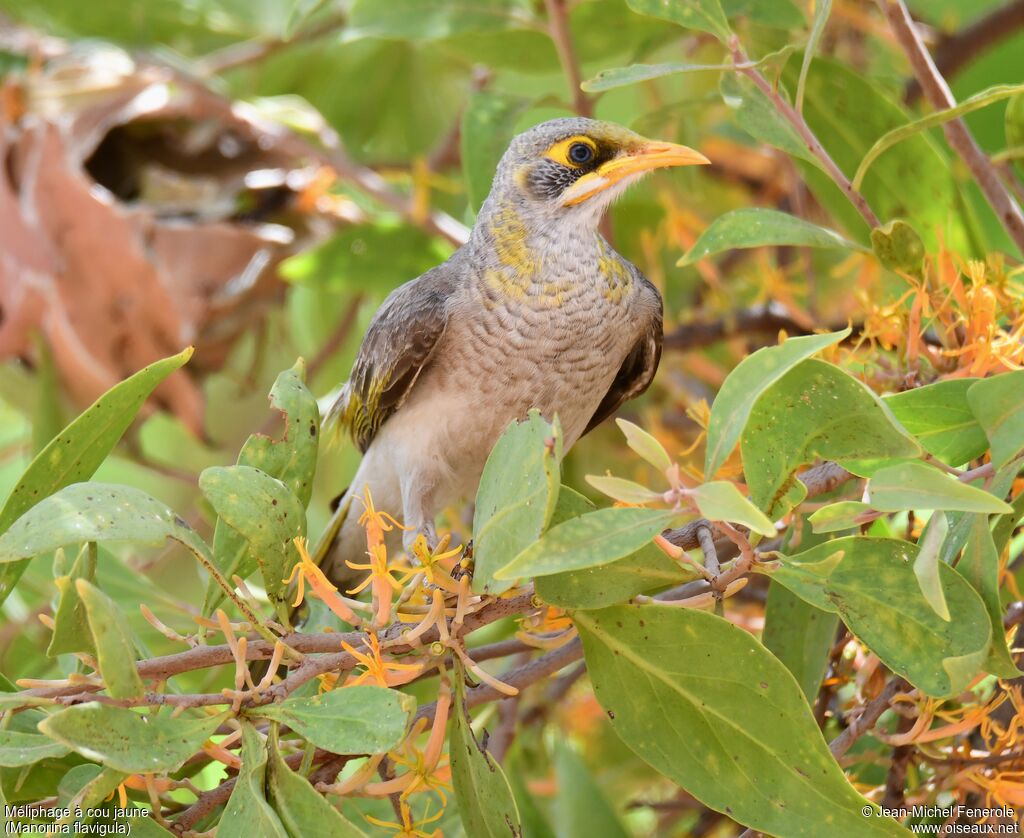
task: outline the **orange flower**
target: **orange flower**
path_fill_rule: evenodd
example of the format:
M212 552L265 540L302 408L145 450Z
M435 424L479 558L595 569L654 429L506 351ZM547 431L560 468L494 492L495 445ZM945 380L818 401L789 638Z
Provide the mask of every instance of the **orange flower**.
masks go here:
M444 814L443 809L433 816L425 817L418 821L413 821L409 805L403 799L400 803L401 823L381 820L369 815L364 816L366 820L375 825L396 830L395 838L440 838L441 834L440 828L431 833L422 830L423 827L440 819Z
M384 533L392 531L395 527L406 529L388 514L376 511L368 486L363 501L365 509L358 522L366 528L369 563L361 564L346 560L346 564L352 569L369 571L367 578L356 587L346 592L355 595L371 585L376 624L382 626L389 621L393 592L401 590L402 584L417 572L403 564L389 564L384 537ZM393 578L396 573L401 575L402 579Z
M375 633L368 633L366 644L370 654L361 653L345 641L341 643L343 649L354 657L366 669L353 679L346 683L346 686L361 684L372 678L379 686L386 687L408 683L422 671L422 664L405 664L383 659L378 638Z
M338 618L353 625L359 625L361 621L338 593L337 588L329 581L323 572L312 560L308 552L306 540L302 538L295 538L294 542L301 558L293 568L291 573L283 582L288 585L297 577L298 581L297 594L293 606L297 607L302 603L304 596L304 584L308 582L312 593L325 603Z

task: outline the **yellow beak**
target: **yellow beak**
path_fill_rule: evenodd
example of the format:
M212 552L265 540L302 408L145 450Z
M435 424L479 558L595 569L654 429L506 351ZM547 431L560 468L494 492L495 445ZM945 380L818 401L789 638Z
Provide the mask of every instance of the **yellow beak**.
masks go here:
M604 163L595 170L579 178L563 195L563 206L575 206L629 177L659 168L710 164L710 160L700 153L686 146L666 142L648 141L627 153L618 156Z

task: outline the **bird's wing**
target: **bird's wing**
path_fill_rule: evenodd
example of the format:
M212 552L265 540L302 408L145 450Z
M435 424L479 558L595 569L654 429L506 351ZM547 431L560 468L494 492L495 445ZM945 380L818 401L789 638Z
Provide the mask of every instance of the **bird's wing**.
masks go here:
M583 432L588 433L610 416L625 402L642 394L648 387L653 379L659 364L662 348L663 326L663 309L661 296L657 289L641 275L642 288L641 304L648 312L647 322L639 338L622 363L609 389Z
M397 288L384 301L369 326L353 365L350 377L337 400L328 413L327 422L348 430L361 451L365 452L381 426L403 403L421 372L427 365L447 326L449 300L457 284L457 273L448 262Z

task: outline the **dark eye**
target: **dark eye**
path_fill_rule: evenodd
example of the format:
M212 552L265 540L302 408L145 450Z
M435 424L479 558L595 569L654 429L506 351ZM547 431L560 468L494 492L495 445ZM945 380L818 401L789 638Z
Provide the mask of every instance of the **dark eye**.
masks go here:
M584 165L588 163L593 159L594 153L593 148L587 144L580 142L572 144L568 150L568 157L571 162L578 165Z

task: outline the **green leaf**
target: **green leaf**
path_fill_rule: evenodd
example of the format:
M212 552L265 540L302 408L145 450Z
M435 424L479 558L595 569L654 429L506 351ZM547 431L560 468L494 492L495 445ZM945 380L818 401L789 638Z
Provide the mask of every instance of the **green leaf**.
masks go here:
M662 494L629 480L612 476L586 475L585 480L593 487L604 494L616 500L626 503L637 503L641 504L662 499Z
M458 4L447 0L392 0L382 3L377 0L357 0L350 13L344 36L346 40L368 37L419 40L439 39L466 32L484 32L514 28L529 28L536 25L528 3L523 0L461 0Z
M222 838L289 838L289 834L266 798L264 792L267 769L267 751L261 736L251 724L242 721L242 764L237 780L220 821L216 834Z
M968 583L952 568L941 562L937 569L951 620L943 620L924 597L912 565L919 551L916 545L901 540L853 536L830 541L797 555L782 558L781 566L770 573L773 579L817 607L838 612L849 628L891 669L934 698L958 694L974 678L985 660L991 640L991 630L984 604Z
M113 600L84 578L75 581L76 592L84 605L97 656L100 671L108 693L115 698L131 698L143 696L144 686L136 670L134 645L125 615Z
M834 460L916 456L920 454L920 447L895 421L880 399L864 384L834 365L813 359L804 361L789 371L760 396L751 413L741 438L741 448L746 480L753 502L771 518L779 518L806 497L806 488L795 476L798 469L820 457Z
M634 64L625 67L611 68L600 71L597 75L581 84L581 89L587 92L600 92L672 75L708 71L732 71L734 64L700 64L673 62L655 64Z
M984 603L992 628L992 644L985 666L986 671L1000 678L1006 679L1019 677L1020 673L1007 646L1003 621L1003 610L1000 599L999 582L999 555L989 525L987 515L977 514L972 516L972 523L961 560L956 564L956 569L975 589Z
M78 579L84 579L90 582L95 582L97 552L95 544L87 543L81 549L68 575L56 577L54 581L59 593L59 601L54 617L54 628L46 654L51 657L66 653L83 652L94 653L95 649L84 604L78 594L75 583Z
M919 118L886 133L875 142L862 159L852 180L852 185L855 190L859 190L868 169L877 158L888 149L900 142L930 128L935 127L996 102L1009 98L1024 91L1024 84L1008 85L1003 84L994 86L968 97L954 107L937 111Z
M713 254L735 249L783 245L826 248L839 248L863 251L863 247L842 237L837 233L786 213L769 209L746 208L731 211L720 216L708 227L685 255L679 260L678 265L687 265Z
M802 111L807 77L814 55L821 37L824 32L831 10L832 0L816 0L814 7L814 18L811 30L805 48L796 90L795 107L798 112Z
M1008 147L1017 151L1019 155L1024 155L1024 93L1012 97L1007 104L1004 119L1005 138ZM1016 165L1018 175L1024 176L1024 166L1018 157Z
M792 156L803 160L815 167L821 164L809 150L806 144L789 121L780 113L776 105L749 77L736 73L727 73L722 76L719 86L724 103L735 112L735 119L740 128L755 139L780 149Z
M193 351L190 347L179 354L150 365L112 388L89 407L56 437L34 458L17 483L0 511L0 534L4 533L12 523L46 497L71 484L89 479L113 449L153 390L167 377L187 362ZM27 560L0 568L0 604L4 601L27 566Z
M139 490L125 486L90 482L71 485L45 499L16 521L0 539L0 562L10 562L48 552L71 543L117 541L122 540L161 544L167 537L178 541L198 555L209 556L209 549L190 526L161 502Z
M805 17L802 11L790 0L774 0L770 3L766 3L761 0L722 0L722 7L728 19L743 17L752 23L783 29L792 29L803 26L805 22Z
M41 734L14 731L10 730L0 730L0 766L7 767L16 767L32 765L44 759L59 758L63 757L70 753L70 749L59 743Z
M911 276L920 277L926 250L920 236L912 226L901 220L894 220L883 226L871 230L870 237L874 253L884 267L895 272L910 274Z
M703 516L711 520L742 524L754 532L767 536L774 536L776 532L775 526L763 513L741 494L735 485L726 481L713 481L701 485L693 489L691 494Z
M926 451L949 465L959 466L982 455L989 445L984 431L973 414L967 401L967 392L977 380L968 378L942 381L882 398L899 421L921 444Z
M117 788L126 779L127 774L110 768L102 769L96 765L87 764L75 766L61 779L58 788L58 803L67 813L53 823L51 834L79 834L66 831L69 824L87 821L83 813L91 808L100 807L102 803L110 798Z
M554 814L561 838L629 838L611 803L579 756L563 741L558 741L555 748L555 777L557 781L558 795L555 801Z
M482 838L507 838L522 835L522 826L513 793L500 765L478 742L473 732L465 704L465 676L461 666L457 666L454 675L454 701L449 742L449 750L452 780L455 795L459 803L459 813L466 835Z
M697 577L696 570L682 567L652 543L621 559L603 566L563 572L537 578L535 583L538 596L544 601L556 606L570 608L599 608L625 601L637 594L687 582ZM590 501L564 484L560 490L558 503L550 524L552 528L568 520L593 511L595 507Z
M38 726L41 732L88 758L125 773L155 773L175 771L202 746L230 714L226 711L214 716L199 718L175 718L152 715L147 718L131 710L94 702L69 707L41 721Z
M1024 448L1024 369L1005 373L976 382L967 392L968 403L978 421L984 429L992 448L991 458L994 466L999 468L1008 463Z
M301 360L278 376L269 394L271 408L280 412L285 423L280 440L260 433L252 434L243 446L237 459L238 465L256 468L283 483L298 499L303 509L309 504L315 472L319 444L320 418L316 400L305 385L305 365ZM215 565L229 581L235 574L246 579L258 567L258 554L254 554L251 544L240 530L229 521L218 521L214 534L213 551ZM222 601L226 594L212 578L208 583L202 613L208 616ZM271 582L264 578L269 593L276 596L281 591L281 581L295 561L287 562L286 571Z
M745 358L727 377L713 403L708 430L704 473L706 478L712 478L731 453L739 439L753 407L760 395L800 362L825 348L842 340L850 334L850 329L840 332L791 338L778 346L762 348Z
M694 29L710 33L723 42L727 41L731 34L728 22L718 0L627 0L627 4L634 12L663 19L689 29Z
M918 554L913 565L914 573L918 580L922 593L933 609L944 620L949 621L951 618L939 575L940 549L949 529L946 517L943 512L935 512L929 520L918 542Z
M219 522L234 530L248 545L249 554L259 565L268 597L283 617L288 614L286 578L299 557L292 539L306 534L306 517L302 502L286 484L254 467L238 465L230 467L211 467L203 471L198 479L200 488L219 516Z
M753 829L790 838L821 835L823 829L833 836L908 835L896 822L882 817L854 790L831 755L796 681L786 667L745 631L712 614L697 610L652 606L619 606L597 611L578 612L573 615L584 645L587 667L597 697L620 738L646 762L708 806ZM864 808L870 809L872 817L861 815Z
M497 165L515 133L516 123L532 103L527 98L479 89L472 94L463 113L460 134L460 145L462 166L470 207L477 213L490 191Z
M857 501L843 501L830 504L817 510L808 517L814 533L830 533L850 529L860 524L859 517L873 509L869 504Z
M660 472L666 472L672 465L672 460L668 453L655 437L637 425L619 417L615 422L626 438L627 445L637 454Z
M548 530L544 535L521 552L510 562L495 573L496 578L512 580L520 578L543 576L566 571L606 565L641 549L679 517L677 512L631 507L627 508L606 508L568 520Z
M319 747L337 754L370 754L386 752L399 742L405 733L408 720L415 703L412 697L389 689L367 685L356 685L310 697L291 697L279 704L265 705L253 708L248 712L286 725Z
M815 607L779 584L771 584L769 588L762 639L764 644L789 670L797 681L807 702L813 704L828 666L828 654L835 639L838 620L836 615Z
M560 484L560 463L562 452L562 432L557 420L551 425L535 410L531 410L526 421L511 424L494 446L485 464L477 493L473 528L475 565L473 588L477 593L499 594L512 586L515 577L499 577L496 573L537 540L545 530L556 506Z
M366 838L366 833L341 815L305 778L288 767L276 746L276 736L272 736L268 743L269 759L266 770L266 784L267 798L291 838ZM255 833L250 833L249 838L254 838Z
M935 467L921 462L907 462L877 470L870 479L867 488L867 501L873 508L889 512L916 509L929 509L989 513L1004 513L1011 510L1008 504L986 491L963 483Z

